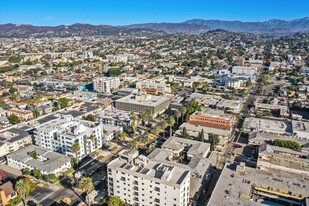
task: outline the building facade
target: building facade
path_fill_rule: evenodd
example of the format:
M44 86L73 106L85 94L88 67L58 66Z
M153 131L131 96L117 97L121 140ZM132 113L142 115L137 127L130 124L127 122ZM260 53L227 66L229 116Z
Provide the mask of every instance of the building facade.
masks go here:
M35 129L34 134L35 140L35 144L41 147L73 157L82 158L98 149L102 147L104 141L103 138L103 134L102 125L99 123L81 120L73 120L73 117L70 115L63 115L57 119L53 120L41 125ZM80 149L76 154L72 149L72 145L78 144Z
M94 91L96 91L100 93L111 93L113 91L118 89L120 85L120 79L117 77L101 77L93 80L93 85Z
M138 154L138 151L128 151L126 150L120 153L119 158L115 159L108 164L108 192L109 196L119 196L124 201L132 205L150 205L159 206L163 205L176 206L186 206L189 202L190 180L190 171L184 169L176 166L165 163L162 163L150 160L146 157Z

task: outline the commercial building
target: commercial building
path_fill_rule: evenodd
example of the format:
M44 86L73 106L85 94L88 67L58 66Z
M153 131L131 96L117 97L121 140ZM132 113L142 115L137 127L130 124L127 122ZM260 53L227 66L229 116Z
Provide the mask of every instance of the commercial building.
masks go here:
M305 139L309 140L309 124L308 122L300 121L292 121L292 126L293 134L295 134L298 138Z
M119 196L122 200L131 205L151 205L158 206L162 205L177 206L186 206L189 202L190 180L190 171L167 163L162 163L157 161L151 160L144 156L139 154L136 150L131 151L123 150L117 159L112 160L108 165L108 192L109 196Z
M162 96L155 96L143 93L138 93L140 94L133 95L129 95L125 97L119 99L115 101L115 105L117 109L121 110L139 112L137 113L142 113L146 111L146 110L150 110L153 115L156 116L161 113L162 113L169 107L170 103L170 99L166 97Z
M188 121L190 124L203 126L216 128L221 129L230 130L232 127L234 123L234 117L231 115L224 114L224 112L220 110L206 109L203 111L198 111L189 116L189 120Z
M273 120L269 119L264 119L252 117L249 117L244 120L243 126L244 128L244 132L249 133L259 132L263 132L271 134L276 134L280 135L291 134L292 132L292 127L290 122L288 121Z
M281 173L269 172L245 166L245 162L238 165L235 163L227 163L223 169L207 205L210 206L235 205L244 205L248 206L263 205L307 205L309 194L309 190L303 177L297 176L282 172Z
M224 88L228 88L241 89L247 87L247 83L249 79L244 77L236 77L224 76L219 79L219 84L217 84L217 87L222 86L226 87Z
M265 170L273 169L287 171L287 172L301 174L309 176L309 152L301 150L302 151L298 151L286 148L280 147L275 146L264 143L259 146L259 150L257 166L259 168Z
M24 129L14 128L10 128L0 133L0 157L12 152L16 151L26 146L27 145L32 144L32 138L30 134L26 131Z
M109 93L113 92L113 91L118 89L120 85L120 79L117 77L100 77L93 80L93 85L94 91L96 91L100 93Z
M257 74L257 68L253 67L236 66L235 66L233 66L232 71L233 74L244 75L251 75L249 76Z
M30 145L8 155L7 156L7 164L12 167L16 168L20 170L27 168L31 169L29 170L37 169L41 170L42 174L56 174L63 171L68 170L71 166L71 158L66 156L35 145ZM36 154L34 155L31 154Z
M59 115L59 117L40 125L35 129L34 134L35 140L35 144L43 148L47 149L74 157L82 158L89 154L93 152L97 149L102 147L104 141L103 136L102 125L99 123L89 121L79 120L73 120L73 117L70 115ZM75 154L72 150L72 144L78 144L80 148L79 152Z

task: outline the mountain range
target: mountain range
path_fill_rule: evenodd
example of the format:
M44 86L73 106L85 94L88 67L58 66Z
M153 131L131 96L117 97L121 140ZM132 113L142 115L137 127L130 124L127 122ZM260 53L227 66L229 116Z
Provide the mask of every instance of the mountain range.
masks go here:
M0 37L15 37L44 36L57 36L61 37L70 36L83 36L106 35L135 35L139 36L152 35L158 36L168 34L180 33L195 34L205 33L207 31L220 29L235 32L242 32L265 35L282 36L292 34L297 32L304 33L309 33L309 17L289 21L277 19L273 19L268 21L258 22L227 21L217 20L212 20L194 19L179 23L153 23L135 24L123 26L96 25L84 24L75 24L67 26L63 25L53 27L51 26L35 26L27 24L4 24L0 25Z
M288 21L278 19L274 19L262 22L252 22L232 21L212 20L194 19L190 20L180 23L150 23L129 25L126 27L131 28L150 29L152 30L163 31L167 33L175 33L180 32L192 34L197 34L202 33L206 31L220 29L236 32L244 32L256 34L273 35L277 36L286 35L292 34L297 32L301 32L305 33L309 32L309 17Z

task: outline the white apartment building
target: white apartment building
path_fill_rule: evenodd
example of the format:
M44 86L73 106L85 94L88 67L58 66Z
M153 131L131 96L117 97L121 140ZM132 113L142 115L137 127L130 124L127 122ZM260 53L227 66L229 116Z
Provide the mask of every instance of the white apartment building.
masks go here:
M108 62L112 62L117 63L122 62L124 63L128 61L128 57L125 55L106 55L106 58Z
M120 79L117 77L100 77L93 80L93 86L95 91L102 93L110 93L114 90L117 90L119 88L120 84Z
M119 158L115 159L108 164L108 192L110 196L119 196L124 201L132 205L147 206L151 205L158 206L164 205L173 206L186 206L189 202L190 180L190 171L180 167L166 163L161 163L156 161L150 160L146 157L142 155L139 155L138 151L134 150L130 151L124 150L119 154Z
M149 79L145 79L147 80L143 80L136 83L136 88L141 89L157 90L162 93L171 93L171 89L170 85L165 83L166 82L157 82L153 80Z
M71 159L68 157L64 155L50 151L50 150L42 148L38 146L33 145L29 145L29 146L23 148L8 155L7 156L7 161L9 166L16 168L20 170L27 168L31 169L29 170L37 169L41 170L42 174L56 174L60 172L63 172L71 167ZM36 156L35 158L29 154L35 152Z
M26 146L27 145L32 144L32 140L31 136L28 132L23 129L19 129L14 127L6 130L0 133L0 157L12 152L16 151Z
M257 68L253 67L236 66L235 66L233 66L232 71L233 74L244 75L255 75L257 72Z
M58 118L47 122L37 127L34 132L35 144L41 147L73 157L82 158L88 154L92 153L103 145L103 133L102 124L89 121L79 120L73 120L73 117L70 115L63 115ZM76 143L80 145L80 150L76 155L72 150L72 145Z
M92 51L90 51L84 50L83 52L83 56L85 59L89 58L93 58L94 56Z

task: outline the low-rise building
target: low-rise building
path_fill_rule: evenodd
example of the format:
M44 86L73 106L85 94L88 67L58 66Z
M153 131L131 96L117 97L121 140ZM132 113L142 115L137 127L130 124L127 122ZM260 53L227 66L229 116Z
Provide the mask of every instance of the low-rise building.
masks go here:
M246 75L253 75L257 74L257 68L255 67L251 67L237 66L233 66L232 71L233 74Z
M29 110L25 110L14 108L15 109L11 109L7 111L7 116L11 116L9 115L14 114L20 118L20 119L25 120L29 120L33 118L33 113Z
M142 113L148 110L155 116L164 112L170 105L170 99L166 97L162 96L156 96L143 93L138 93L140 94L133 95L129 95L125 97L119 99L115 101L115 107L120 110L131 111Z
M309 141L309 124L308 122L300 121L294 121L293 119L292 123L292 127L293 133L294 134L299 138L304 139L308 139Z
M234 117L231 115L224 114L224 112L220 110L206 109L203 111L198 111L189 116L189 120L188 121L190 124L203 126L229 130L231 129L234 123Z
M1 142L0 151L0 157L12 152L16 151L26 146L27 145L32 144L32 138L30 134L26 131L24 129L14 128L10 128L0 133L0 144Z
M271 145L264 143L259 146L259 151L257 165L258 168L266 170L271 169L287 171L287 172L300 174L309 176L309 152L307 151L301 151L303 150L298 151L286 148Z
M245 162L238 165L235 163L227 163L224 167L210 198L207 205L210 206L233 205L240 205L253 206L262 204L273 205L306 205L309 195L309 189L304 181L303 177L300 177L283 172L279 173L263 171L258 169L245 166Z
M27 168L31 169L29 170L37 169L41 170L42 174L57 174L71 168L71 158L66 156L49 150L35 145L30 145L8 155L7 156L7 165L16 168L20 170Z

